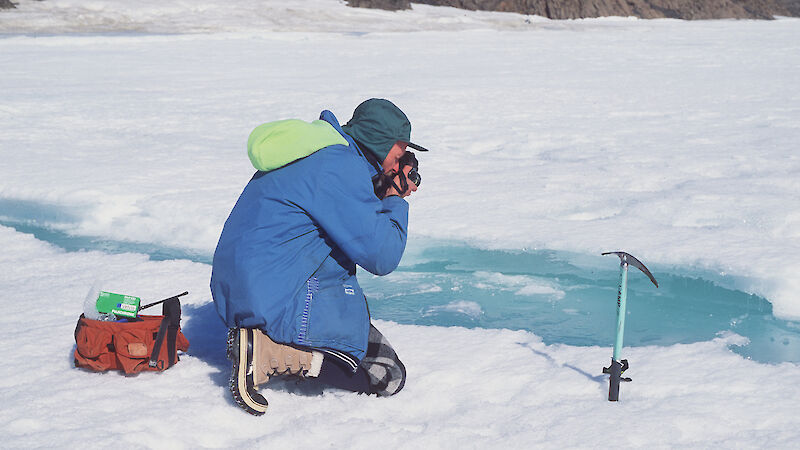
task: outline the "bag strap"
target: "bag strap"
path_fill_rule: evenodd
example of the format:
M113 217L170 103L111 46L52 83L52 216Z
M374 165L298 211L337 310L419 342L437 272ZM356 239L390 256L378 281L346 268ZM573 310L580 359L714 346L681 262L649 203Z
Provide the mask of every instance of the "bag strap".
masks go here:
M177 352L177 334L180 328L181 312L180 301L175 297L174 301L165 302L163 309L165 310L165 318L169 318L167 337L169 367L173 365L178 361Z
M162 311L163 317L158 331L149 363L149 367L163 370L173 365L177 362L177 354L176 343L177 333L180 327L181 310L178 296L163 300ZM157 366L159 362L158 357L165 337L167 340L168 357L165 368L162 361L162 367Z

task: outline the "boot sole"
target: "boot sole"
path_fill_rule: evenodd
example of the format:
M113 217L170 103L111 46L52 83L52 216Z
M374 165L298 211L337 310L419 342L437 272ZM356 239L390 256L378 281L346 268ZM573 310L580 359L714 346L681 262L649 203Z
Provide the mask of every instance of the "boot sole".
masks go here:
M232 362L232 371L229 382L229 388L237 405L249 414L259 416L264 414L268 406L267 400L255 390L252 365L253 357L253 329L233 328L228 331L227 348L227 356Z

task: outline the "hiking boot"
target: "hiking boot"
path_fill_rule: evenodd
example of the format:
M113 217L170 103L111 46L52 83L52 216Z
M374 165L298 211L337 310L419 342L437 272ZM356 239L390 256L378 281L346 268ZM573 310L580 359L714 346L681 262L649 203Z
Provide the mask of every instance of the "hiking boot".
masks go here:
M254 415L260 415L264 414L268 405L267 400L256 391L259 385L267 383L272 375L298 375L302 377L314 377L318 375L321 367L323 357L322 353L302 350L286 345L275 343L264 333L257 329L233 328L228 331L228 357L233 363L229 386L234 399L239 406L247 412Z

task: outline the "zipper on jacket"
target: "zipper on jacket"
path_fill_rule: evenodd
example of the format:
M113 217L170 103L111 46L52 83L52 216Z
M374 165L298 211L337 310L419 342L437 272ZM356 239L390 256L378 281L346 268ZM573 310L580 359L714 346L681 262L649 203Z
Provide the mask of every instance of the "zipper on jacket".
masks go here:
M310 309L314 294L318 291L319 287L318 277L312 277L307 280L307 292L303 311L301 321L300 329L298 335L298 343L303 344L307 343L306 340L306 336L308 331L309 321Z

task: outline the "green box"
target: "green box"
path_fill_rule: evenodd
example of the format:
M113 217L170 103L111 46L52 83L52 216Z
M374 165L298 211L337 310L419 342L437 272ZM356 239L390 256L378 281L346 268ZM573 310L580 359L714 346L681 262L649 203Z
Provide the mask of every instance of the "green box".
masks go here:
M106 314L113 313L116 317L136 318L138 314L140 303L140 298L132 296L108 292L104 291L100 291L96 304L97 311Z

